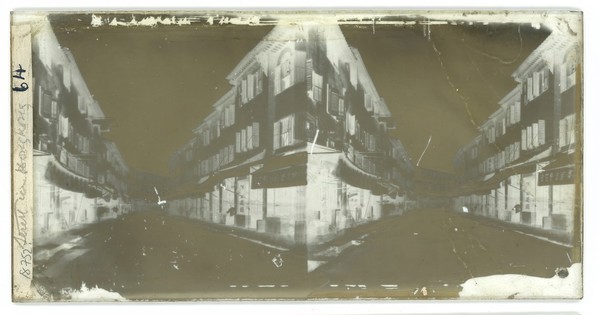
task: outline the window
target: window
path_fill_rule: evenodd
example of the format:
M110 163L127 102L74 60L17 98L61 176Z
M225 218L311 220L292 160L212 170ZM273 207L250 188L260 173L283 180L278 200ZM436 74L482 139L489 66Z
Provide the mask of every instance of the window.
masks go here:
M85 101L85 98L80 95L78 95L78 108L79 112L85 115L86 113L87 115L87 105Z
M563 92L574 86L576 82L576 66L575 62L569 61L566 62L561 65L560 80L560 86L561 92Z
M227 127L226 123L226 119L227 109L223 110L219 113L219 125L220 129Z
M206 129L208 130L204 130L202 134L203 134L203 142L204 146L208 146L210 143L210 130Z
M531 150L539 147L545 144L546 137L545 128L545 120L539 120L539 121L521 130L521 150Z
M274 124L274 141L273 145L275 150L287 146L294 144L294 115L290 115L282 119Z
M533 80L533 97L536 97L540 95L540 82L541 77L539 72L534 72L532 76Z
M234 124L235 122L235 107L234 105L230 105L227 109L227 110L226 126L228 127Z
M248 103L246 102L248 101L247 94L247 87L246 80L242 80L241 87L241 96L242 104Z
M332 86L327 85L327 112L332 115L338 116L343 114L344 110L344 104L343 99L335 88L330 87Z
M474 147L472 147L470 151L470 155L471 159L473 159L477 158L478 154L478 149L475 145Z
M347 132L351 135L355 135L356 121L356 116L352 114L348 113L346 113L346 132Z
M247 150L247 129L245 128L244 127L241 131L240 136L241 134L240 142L241 140L241 152L246 152Z
M235 107L234 105L230 105L226 107L220 112L219 119L219 127L221 130L226 128L229 127L234 124L235 112Z
M306 67L305 65L306 73L305 71L306 77L306 83L307 91L312 92L313 81L312 80L314 79L312 79L314 75L313 64L312 59L306 59ZM308 96L312 98L312 93Z
M293 69L292 56L291 52L287 51L281 55L278 65L275 68L274 72L275 78L274 77L275 92L275 96L290 87L293 83Z
M242 104L244 104L253 99L262 92L262 72L260 68L254 72L248 74L243 78L238 87L238 92L240 96Z
M235 150L237 153L241 152L241 136L240 132L237 132L236 135L236 142L235 146L236 144Z
M246 137L247 135L246 141L248 150L250 150L254 148L253 139L253 130L251 125L246 127Z
M539 120L537 124L538 126L538 142L540 146L543 145L545 145L546 136L545 129L545 120Z
M200 164L200 175L203 176L207 174L208 174L208 164L206 160L202 160Z
M559 121L559 144L560 148L571 145L575 143L575 114L570 114L572 115L567 116Z
M495 142L495 128L496 127L492 126L488 128L487 127L486 133L486 137L488 141L490 144Z
M54 101L50 92L45 90L44 88L40 86L39 91L39 101L40 115L45 118L52 118L52 119L57 117L57 105L56 101Z
M260 146L259 141L259 124L258 122L254 122L252 125L252 131L253 139L252 141L255 148L259 147Z
M64 66L62 67L63 73L63 84L67 90L71 91L71 73L69 68Z
M533 141L532 133L533 135L533 130L532 126L527 126L526 129L526 147L529 151L529 149L533 149Z
M495 128L495 137L497 138L501 136L505 133L505 119L501 119L501 120L496 121Z
M534 71L527 79L525 83L526 89L526 101L528 102L533 100L548 90L549 86L549 68L545 67L538 71Z
M211 130L211 140L215 138L221 137L220 136L220 122L221 121L217 120L211 125L212 132Z
M364 98L364 104L365 108L368 112L372 112L373 110L373 104L371 96L369 94L365 93Z
M314 101L321 102L322 100L322 96L323 78L322 76L313 71L312 76L312 94L311 96Z
M528 77L526 82L527 96L526 100L529 101L533 100L534 96L533 95L533 79L532 77Z

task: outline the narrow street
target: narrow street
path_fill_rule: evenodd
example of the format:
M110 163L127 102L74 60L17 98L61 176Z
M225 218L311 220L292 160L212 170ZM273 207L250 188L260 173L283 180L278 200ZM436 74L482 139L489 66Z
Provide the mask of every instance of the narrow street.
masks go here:
M317 292L315 296L378 297L384 296L407 298L422 298L426 296L420 291L425 287L427 297L456 297L461 289L459 285L470 278L498 274L522 274L541 277L553 277L557 267L567 267L571 265L567 253L571 248L554 244L511 230L479 222L477 217L463 215L441 210L420 209L401 216L382 221L365 240L364 244L355 247L344 253L333 262L316 271L315 275L327 279L327 283Z
M273 298L372 297L410 298L457 297L462 283L471 278L496 274L523 274L548 278L554 276L556 268L570 266L568 248L510 230L478 221L475 217L438 210L421 209L360 227L360 234L365 235L362 244L350 247L339 256L312 272L307 274L306 252L298 249L288 250L245 238L202 222L169 216L159 212L139 212L87 227L74 233L73 242L36 267L42 273L39 282L52 292L58 292L64 288L79 288L84 282L88 288L93 286L116 292L129 299Z
M139 212L94 225L79 231L84 237L76 247L58 253L39 269L52 281L45 284L55 291L66 287L79 288L83 282L88 287L97 287L116 292L129 299L141 298L166 299L224 298L252 297L258 287L269 296L278 297L282 288L294 287L290 284L302 282L307 275L305 256L294 252L261 245L215 229L204 223L170 216L157 212ZM73 260L69 252L85 249L83 254ZM278 268L272 260L279 255L282 261ZM288 289L285 298L299 294ZM239 287L245 291L236 292L234 286ZM60 271L56 270L55 265L61 265Z

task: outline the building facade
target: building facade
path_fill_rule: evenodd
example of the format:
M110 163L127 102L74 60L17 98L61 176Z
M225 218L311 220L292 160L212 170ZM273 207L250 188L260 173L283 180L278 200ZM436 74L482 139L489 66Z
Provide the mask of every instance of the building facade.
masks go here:
M100 107L90 92L69 50L60 46L48 22L40 24L32 39L33 45L33 92L34 124L33 137L34 159L34 238L39 240L87 223L92 223L107 218L114 217L128 210L127 201L127 180L128 168L115 144L104 139L103 133L108 131L106 118Z
M528 56L512 75L517 84L499 103L499 108L480 126L480 134L456 154L454 162L461 186L455 199L456 211L466 211L496 219L574 235L581 219L581 151L582 147L581 62L581 48L575 36L571 37L554 32L535 50Z
M412 189L417 208L443 208L448 209L451 205L451 194L456 186L456 180L454 174L426 168L422 167L415 167L413 178L414 189Z
M338 26L277 26L243 59L227 77L232 87L214 106L214 111L204 119L194 131L193 138L173 155L169 167L173 183L173 192L168 201L168 211L176 214L249 230L296 245L312 244L333 237L347 228L400 212L405 193L409 186L412 167L401 143L388 135L394 124L384 100L378 94L356 49L348 46Z

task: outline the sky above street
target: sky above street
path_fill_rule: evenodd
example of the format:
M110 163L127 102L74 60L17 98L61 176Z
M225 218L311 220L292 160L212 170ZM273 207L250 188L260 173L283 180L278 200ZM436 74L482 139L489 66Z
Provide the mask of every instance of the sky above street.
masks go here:
M271 30L272 26L211 25L196 23L184 26L128 27L90 27L91 14L53 16L51 22L60 44L71 51L90 90L106 115L114 122L107 137L116 143L128 164L134 169L167 175L168 160L175 151L192 138L192 131L212 109L212 105L231 87L225 78L243 57ZM517 85L510 75L520 64L548 35L547 31L526 25L507 24L432 25L430 36L424 35L423 26L368 26L346 25L341 27L348 43L359 51L378 92L385 100L397 125L392 134L401 140L413 162L417 162L431 136L431 142L420 163L422 167L451 172L454 153L476 135L478 125L498 108L498 101Z

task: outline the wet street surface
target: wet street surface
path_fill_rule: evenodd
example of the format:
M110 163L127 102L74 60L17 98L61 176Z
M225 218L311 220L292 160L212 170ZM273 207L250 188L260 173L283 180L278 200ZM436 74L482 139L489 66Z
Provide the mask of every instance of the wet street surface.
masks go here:
M474 217L441 210L415 210L402 215L361 226L347 233L361 240L312 272L307 272L307 252L301 248L287 249L242 237L229 229L153 211L134 213L83 228L72 235L72 239L50 254L48 259L36 261L37 282L55 295L65 288L79 288L84 282L88 288L94 286L118 293L128 299L163 299L262 298L279 299L336 297L351 298L387 297L394 298L453 298L459 296L460 284L471 278L497 274L521 274L549 278L555 275L556 268L571 266L570 247L539 239L508 228L481 221Z

